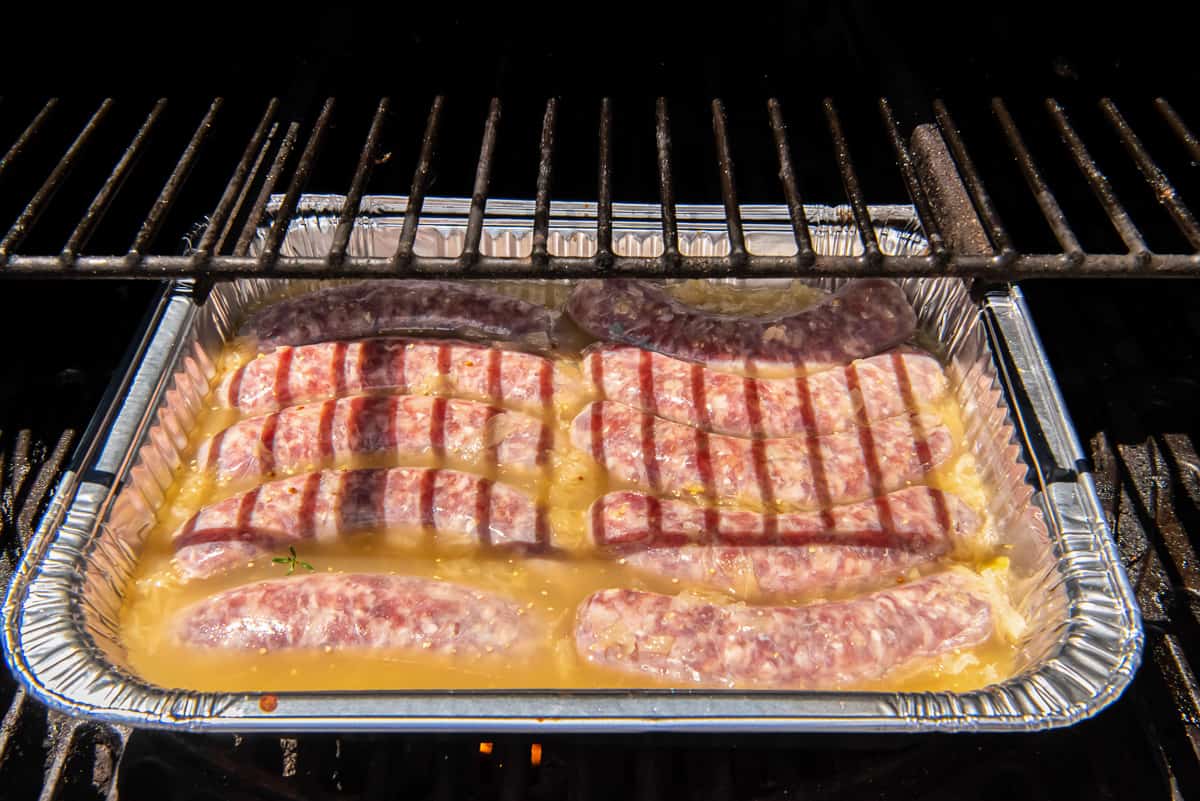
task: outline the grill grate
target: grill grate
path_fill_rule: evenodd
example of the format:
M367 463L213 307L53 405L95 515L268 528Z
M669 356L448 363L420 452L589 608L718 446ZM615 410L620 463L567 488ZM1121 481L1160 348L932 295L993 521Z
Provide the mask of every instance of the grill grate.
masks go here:
M1118 236L1120 246L1108 252L1085 250L1004 100L992 100L993 124L1028 185L1029 196L1057 241L1058 252L1021 252L1000 216L981 167L944 101L933 102L931 122L914 126L908 139L889 100L879 100L879 113L894 164L917 211L931 248L927 257L899 257L882 252L869 220L868 201L852 156L843 119L831 99L821 104L828 142L789 141L782 103L771 98L759 123L769 125L775 146L780 187L789 215L797 252L788 256L755 254L747 245L742 222L725 104L719 98L710 104L720 196L726 212L730 247L727 256L702 256L681 252L676 215L676 162L667 100L655 103L654 128L664 253L654 258L626 256L613 248L614 101L602 99L599 110L596 255L589 257L556 256L549 248L557 128L561 116L593 113L577 104L551 99L544 105L536 176L530 176L536 203L531 254L511 259L482 253L480 243L494 167L505 152L497 144L502 118L501 100L490 100L477 158L463 252L457 257L426 257L413 251L423 205L436 171L435 156L447 102L436 97L426 120L400 242L391 257L361 257L347 251L363 197L378 166L390 159L397 137L386 129L396 109L387 97L377 103L348 183L337 188L346 195L330 250L324 256L296 257L281 255L281 244L320 159L338 156L346 143L326 147L339 121L339 105L329 97L310 124L303 112L289 113L278 100L271 100L243 146L226 151L205 147L209 140L237 128L221 97L207 105L127 247L113 254L87 251L119 192L146 161L171 157L171 146L154 138L174 109L164 98L154 103L122 148L100 148L97 141L116 134L118 101L102 100L72 138L67 103L52 99L34 109L0 161L0 189L25 199L0 242L0 277L331 276L572 277L619 274L671 276L760 275L948 275L1019 278L1071 275L1171 276L1200 274L1200 227L1177 189L1113 99L1102 99L1098 107L1109 130L1090 130L1089 142L1058 100L1046 100L1043 117L1025 120L1026 131L1050 123ZM860 232L862 255L834 257L813 253L792 148L802 146L805 160L830 142L847 204ZM1178 242L1162 252L1152 250L1093 151L1105 137L1119 142L1151 192L1178 233ZM948 180L960 181L987 238L974 247L949 234L954 217L943 212ZM180 205L208 217L193 250L181 256L163 233L165 220ZM1200 161L1200 141L1173 107L1161 97L1152 103L1159 127L1172 132L1171 147ZM57 132L70 140L44 173L25 175L28 188L9 179L38 146ZM93 200L77 218L54 197L75 172L99 179ZM215 200L188 180L196 172L228 177ZM249 250L274 192L283 196L255 256ZM65 238L24 249L33 234L48 228L66 230ZM944 140L946 147L918 148L931 135ZM101 150L116 158L109 170ZM356 123L354 111L345 113L347 125ZM385 193L404 189L399 186L380 186Z

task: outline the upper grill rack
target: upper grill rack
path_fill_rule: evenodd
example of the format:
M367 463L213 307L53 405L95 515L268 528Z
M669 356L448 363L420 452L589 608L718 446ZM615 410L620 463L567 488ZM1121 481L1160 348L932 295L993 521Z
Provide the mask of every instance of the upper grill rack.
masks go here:
M427 117L398 246L391 257L362 257L347 251L372 170L384 160L384 122L393 104L387 97L378 102L347 187L331 247L324 256L294 257L280 251L335 117L335 99L326 100L311 125L281 117L281 102L271 99L245 145L191 250L181 256L161 234L165 218L186 192L203 147L221 121L224 99L212 100L145 215L126 253L94 256L84 252L123 185L144 158L168 101L156 101L76 222L57 220L70 231L57 253L25 253L21 249L36 226L54 216L56 191L86 158L87 147L112 116L113 98L100 103L25 203L0 241L0 277L199 277L268 276L571 277L617 275L675 276L948 275L1011 278L1066 276L1180 276L1200 273L1200 225L1112 99L1102 99L1099 109L1184 240L1186 252L1154 253L1059 101L1046 100L1048 117L1119 239L1125 252L1085 251L1003 100L992 100L992 112L1009 150L1059 248L1057 252L1023 253L1016 248L963 136L943 101L933 103L934 125L921 125L907 138L886 98L879 101L880 116L903 184L918 214L929 248L926 256L894 256L881 251L840 115L830 99L822 107L844 192L863 246L860 256L830 256L814 252L781 104L773 98L765 106L796 251L788 256L755 254L746 245L723 101L712 100L711 116L729 244L727 255L693 255L680 249L670 114L666 99L656 101L655 138L664 251L656 257L622 255L613 243L613 101L604 98L599 108L596 253L589 257L555 255L549 247L556 130L561 100L547 100L542 123L530 254L521 258L499 257L480 250L501 117L501 100L492 98L482 133L462 253L452 258L417 254L414 245L433 169L445 102L438 96ZM52 98L37 111L0 159L0 197L4 196L6 175L53 125L61 102ZM1194 161L1200 161L1200 140L1166 100L1158 98L1153 107ZM276 192L283 198L267 207Z

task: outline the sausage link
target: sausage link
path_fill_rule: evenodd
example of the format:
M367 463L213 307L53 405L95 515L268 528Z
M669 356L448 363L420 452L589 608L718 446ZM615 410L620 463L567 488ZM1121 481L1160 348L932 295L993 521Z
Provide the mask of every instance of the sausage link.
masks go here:
M767 515L743 510L717 509L630 492L609 493L594 504L589 519L593 542L620 555L622 563L641 572L688 586L712 589L751 601L766 598L790 599L879 588L948 554L957 543L977 529L980 522L972 510L953 495L918 485L877 498L820 512Z
M901 287L888 279L864 279L850 282L814 306L792 315L740 316L708 312L676 300L660 286L636 279L593 279L577 283L568 301L567 312L586 332L600 339L637 346L689 361L715 366L794 367L804 372L831 367L879 353L909 339L916 328L916 316Z
M577 651L588 662L672 683L761 688L832 689L881 678L921 660L980 644L992 636L993 624L990 601L972 579L958 573L945 573L848 601L819 603L798 607L758 607L741 604L717 604L691 595L670 596L623 589L604 590L589 597L578 609L575 632Z
M392 455L403 457L450 456L459 461L483 467L499 466L532 469L541 463L550 442L539 419L472 401L418 396L348 397L313 405L289 407L277 413L240 421L198 446L197 463L202 469L215 469L218 480L257 479L335 464L353 456Z
M544 413L558 393L566 392L552 360L533 354L462 342L383 338L355 342L337 341L295 347L283 346L270 353L262 354L228 375L217 388L216 399L221 406L236 409L246 415L260 415L294 405L364 393L387 391L405 394L464 397L537 414Z
M417 543L430 535L438 546L485 546L535 548L546 544L540 541L544 529L536 503L519 489L464 472L422 468L397 468L370 470L322 471L271 482L202 509L172 534L176 566L185 578L204 578L271 553L273 549L305 541L330 542L362 531L390 529Z
M518 604L474 589L437 580L414 577L367 574L315 574L261 582L216 594L182 611L176 619L174 631L177 642L190 647L233 651L330 648L393 649L462 657L476 657L519 649L530 644L534 631Z
M421 333L515 342L544 349L553 346L560 314L544 307L463 282L415 280L374 280L332 287L274 303L249 317L242 332L253 338L262 351L285 345L301 345L330 340L362 338L401 333Z
M584 356L584 376L596 393L603 397L673 421L732 436L765 437L820 436L846 430L864 422L876 422L938 402L945 394L948 386L940 364L929 354L911 349L897 349L849 364L845 367L793 378L756 378L725 372L629 346L602 345L591 348Z
M598 461L615 478L655 493L758 504L772 512L819 508L861 500L901 488L918 479L948 458L954 446L950 432L936 417L925 414L892 418L863 428L819 438L751 440L714 434L652 416L623 405L605 401L590 404L571 423L571 443Z

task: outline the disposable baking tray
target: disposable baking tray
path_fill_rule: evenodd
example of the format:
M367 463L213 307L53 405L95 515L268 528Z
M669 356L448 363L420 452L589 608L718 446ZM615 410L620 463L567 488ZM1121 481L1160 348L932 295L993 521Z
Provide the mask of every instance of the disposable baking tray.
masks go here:
M125 667L117 616L142 540L176 468L194 415L214 376L215 355L236 330L246 308L287 288L279 280L257 279L218 284L203 303L197 303L189 280L166 284L107 406L98 413L55 493L12 583L5 605L5 647L8 664L34 697L67 713L131 725L195 730L590 731L1026 731L1070 724L1095 713L1120 695L1139 665L1143 640L1141 620L1080 448L1018 286L981 287L948 278L900 280L916 310L922 331L940 344L979 468L994 491L989 512L1011 551L1010 603L1029 621L1014 677L970 693L742 691L700 689L314 692L280 692L272 705L259 693L199 692L151 685ZM398 242L405 198L365 198L349 252L388 258ZM342 197L305 197L283 243L283 256L322 254L330 243ZM523 255L531 244L533 203L489 200L482 250L497 255ZM418 233L417 248L431 255L454 255L461 249L468 200L430 199ZM595 204L561 202L553 207L550 252L585 256L594 251ZM662 252L657 206L616 205L614 243L619 252L650 256ZM681 251L719 255L728 246L720 206L679 207ZM846 256L862 249L858 234L845 208L808 207L814 246L819 252ZM883 251L918 256L926 247L911 207L891 206L870 209ZM752 252L795 252L786 208L757 206L742 209ZM550 281L520 284L525 294L562 294ZM834 289L841 280L812 280L812 284Z

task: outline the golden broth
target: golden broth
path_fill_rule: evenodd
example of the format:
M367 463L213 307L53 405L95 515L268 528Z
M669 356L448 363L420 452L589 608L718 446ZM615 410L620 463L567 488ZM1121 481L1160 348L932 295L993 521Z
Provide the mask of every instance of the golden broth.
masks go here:
M334 649L314 651L231 652L185 648L173 641L170 626L178 611L215 593L255 581L284 577L288 567L264 558L233 571L203 580L180 581L172 566L171 534L201 507L248 488L243 484L220 485L193 463L182 468L147 539L122 611L122 633L131 666L147 680L163 685L214 691L240 691L498 688L618 688L663 686L649 678L591 666L576 657L572 630L575 609L592 592L616 586L671 593L690 590L728 603L728 596L635 571L618 559L606 558L590 549L584 514L593 500L616 487L589 457L569 446L568 425L575 414L594 398L581 393L561 396L546 420L556 431L554 450L543 472L519 474L501 469L497 477L535 494L548 508L552 542L562 550L552 558L434 550L427 539L380 531L357 534L331 544L300 543L297 554L320 572L370 572L425 576L476 587L514 600L535 620L543 634L534 654L465 662L413 653ZM928 485L954 493L980 514L985 526L953 555L956 562L978 570L986 567L1002 581L1005 564L993 542L986 504L987 493L964 441L964 424L957 404L949 395L928 408L945 422L957 443L953 455L927 478ZM981 646L921 663L860 689L962 691L1009 677L1014 667L1015 647L999 634ZM686 301L743 313L773 313L803 306L817 296L810 288L795 283L786 292L744 292L722 285L688 282L673 288ZM200 413L190 448L236 421L237 412L213 407ZM220 377L255 355L244 342L228 345L218 363ZM435 466L432 461L360 458L336 467ZM565 359L557 367L569 375L579 367ZM774 599L773 603L803 603L813 598Z

